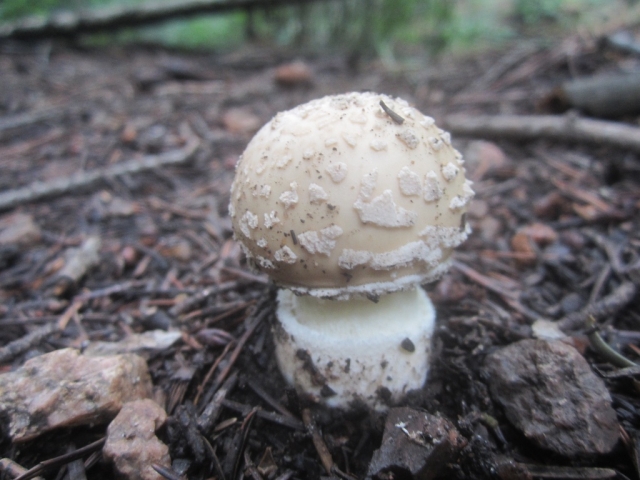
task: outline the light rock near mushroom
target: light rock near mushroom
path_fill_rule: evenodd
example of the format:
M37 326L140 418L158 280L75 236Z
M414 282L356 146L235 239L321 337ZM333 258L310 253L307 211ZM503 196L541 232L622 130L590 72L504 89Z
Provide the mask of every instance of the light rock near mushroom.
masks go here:
M344 406L357 396L374 408L385 408L374 392L387 389L391 401L399 399L408 389L421 387L426 377L430 339L434 315L424 313L423 325L407 330L405 336L415 343L414 358L404 371L421 370L414 378L401 381L379 368L386 353L399 349L397 338L390 332L402 332L414 322L412 315L433 310L427 297L415 290L418 285L438 279L448 268L453 249L465 240L470 232L464 212L473 195L470 181L465 179L462 155L451 146L450 135L405 101L374 93L351 93L321 98L278 114L256 134L239 160L231 193L230 214L236 238L254 268L265 271L279 285L302 297L281 293L278 314L279 322L276 344L279 363L287 379L305 393L323 394L327 404ZM342 375L351 389L334 382L336 364L351 359L353 366L371 345L351 336L344 346L351 354L327 347L321 355L313 343L337 334L332 343L354 328L365 335L374 321L362 313L373 305L362 297L381 299L375 310L382 313L388 304L406 304L406 314L381 313L379 323L384 326L387 344L381 343L360 374ZM319 388L305 370L322 371L333 356L341 361L333 363ZM330 320L312 313L316 309L333 312ZM252 194L259 187L271 192L267 198ZM324 299L339 300L331 307ZM388 296L397 291L401 300ZM292 366L286 367L288 357Z

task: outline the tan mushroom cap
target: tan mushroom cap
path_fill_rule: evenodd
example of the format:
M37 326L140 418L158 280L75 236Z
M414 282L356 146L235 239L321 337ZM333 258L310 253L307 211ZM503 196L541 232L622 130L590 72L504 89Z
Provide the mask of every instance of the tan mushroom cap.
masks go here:
M473 196L471 182L465 179L462 155L451 146L450 135L436 126L433 119L422 114L403 100L373 93L348 93L315 100L278 114L255 135L240 158L231 191L230 214L236 238L255 267L271 276L275 282L296 292L321 297L347 298L354 294L379 295L437 279L447 269L452 250L466 239L470 230L465 220L466 206Z

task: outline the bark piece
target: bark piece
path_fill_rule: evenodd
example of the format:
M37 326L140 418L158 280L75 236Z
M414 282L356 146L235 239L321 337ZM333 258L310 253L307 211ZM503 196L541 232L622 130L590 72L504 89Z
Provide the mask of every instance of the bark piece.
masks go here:
M432 415L422 411L406 407L390 409L386 421L381 448L375 451L369 466L368 475L377 478L388 478L389 474L398 478L413 478L419 480L427 480L440 476L448 463L452 462L457 454L468 443L460 435L451 422L441 417Z
M146 363L143 359L135 355L124 355L89 358L72 349L62 349L30 359L20 368L12 372L0 375L0 431L4 432L14 441L26 441L54 428L93 424L107 421L114 417L126 401L150 397L152 387Z
M618 441L619 427L615 412L611 405L611 398L603 381L593 373L587 362L576 349L560 341L532 340L527 339L513 344L489 355L484 365L493 398L502 405L510 422L523 432L525 436L539 446L569 457L609 453Z
M167 418L166 412L151 399L143 399L126 403L109 426L107 432L107 438L103 451L103 455L112 462L119 476L131 480L158 480L165 478L153 469L152 465L170 468L171 464L168 447L158 439L155 433L163 426Z

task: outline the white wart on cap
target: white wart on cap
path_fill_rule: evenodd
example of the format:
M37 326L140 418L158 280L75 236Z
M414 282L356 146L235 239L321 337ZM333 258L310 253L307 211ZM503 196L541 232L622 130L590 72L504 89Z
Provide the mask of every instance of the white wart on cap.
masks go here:
M231 192L230 213L236 238L255 267L271 276L281 286L317 297L348 298L356 294L377 295L400 290L437 279L447 269L452 250L466 239L470 231L465 219L466 207L473 195L470 182L465 179L462 156L451 145L449 134L436 126L433 119L422 114L403 100L373 93L351 93L318 99L278 114L260 130L248 145L239 162Z

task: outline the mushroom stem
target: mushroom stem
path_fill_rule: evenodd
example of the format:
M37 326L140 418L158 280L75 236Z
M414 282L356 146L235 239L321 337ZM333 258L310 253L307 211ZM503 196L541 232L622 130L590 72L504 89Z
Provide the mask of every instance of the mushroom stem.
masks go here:
M391 403L398 402L409 390L421 388L427 378L432 337L435 321L435 310L426 293L420 288L383 295L376 304L362 296L346 300L328 300L305 296L297 296L288 290L279 290L277 317L275 329L276 358L285 379L299 391L312 396L331 407L345 408L351 403L360 401L377 410L384 410Z

